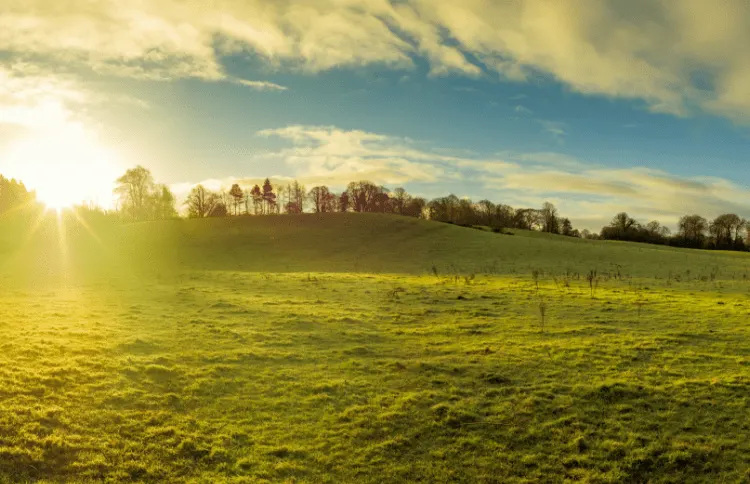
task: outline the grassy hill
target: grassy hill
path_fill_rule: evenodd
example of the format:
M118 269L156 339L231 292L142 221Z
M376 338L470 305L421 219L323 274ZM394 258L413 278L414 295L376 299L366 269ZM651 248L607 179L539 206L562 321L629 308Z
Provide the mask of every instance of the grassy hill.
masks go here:
M411 218L376 214L307 214L296 216L283 216L163 221L110 226L92 226L93 236L73 220L68 220L64 232L71 266L99 271L111 266L119 269L208 270L231 270L261 272L350 272L419 274L432 273L434 267L442 274L467 274L476 273L529 275L533 269L552 274L588 272L594 270L644 278L655 277L664 278L689 271L696 277L712 275L722 278L743 277L750 269L750 255L743 253L693 250L614 241L592 241L514 229L507 235ZM44 230L39 230L16 258L32 265L43 253L45 265L61 258L61 243L56 223L47 220ZM3 246L0 238L0 261ZM6 248L6 259L12 250Z
M87 229L69 219L60 225L51 216L32 233L5 225L0 237L0 482L727 482L748 480L750 359L748 254L695 251L627 243L588 241L513 230L513 236L412 219L370 214L332 214L144 223L119 226L90 221ZM589 282L584 275L598 268L598 277Z
M140 242L157 248L179 264L208 269L296 272L302 271L400 273L418 274L430 272L434 265L442 272L489 272L501 274L529 273L532 268L553 272L590 270L609 271L619 265L631 275L645 277L666 277L669 273L691 269L696 273L707 273L717 267L726 276L750 269L750 257L746 254L699 251L649 245L606 241L590 241L521 230L510 230L514 235L503 235L446 224L404 217L375 214L308 214L297 216L176 221L164 224L157 222L126 226L122 237L131 248Z

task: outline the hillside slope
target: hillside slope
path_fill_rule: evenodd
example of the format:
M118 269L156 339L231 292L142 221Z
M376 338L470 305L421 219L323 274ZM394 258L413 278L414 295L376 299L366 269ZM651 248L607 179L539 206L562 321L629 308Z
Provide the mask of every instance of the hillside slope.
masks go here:
M618 272L637 277L665 277L690 270L694 277L713 273L720 278L743 277L750 268L750 254L702 251L623 242L585 240L514 230L512 236L405 217L376 214L328 214L163 221L83 228L78 222L68 219L62 232L51 220L33 234L17 238L17 247L0 246L0 271L47 272L63 270L75 272L154 269L161 270L219 270L263 272L360 272L421 274L437 270L442 274L458 273L528 274L534 269L549 273Z
M513 230L515 235L503 235L446 224L398 216L353 213L170 221L124 225L102 235L106 248L120 255L127 255L132 264L154 266L166 263L184 268L223 270L291 272L305 271L328 272L424 273L432 271L433 266L442 273L486 272L504 274L527 273L534 269L551 272L617 271L640 277L666 277L670 274L690 270L695 275L713 272L725 277L740 276L750 269L749 254L700 251L633 243L585 240Z

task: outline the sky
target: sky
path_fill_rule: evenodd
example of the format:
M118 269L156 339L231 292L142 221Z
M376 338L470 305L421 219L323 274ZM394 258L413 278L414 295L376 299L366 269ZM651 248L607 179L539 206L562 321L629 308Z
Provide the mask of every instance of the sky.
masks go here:
M451 193L476 200L487 199L517 207L537 207L549 200L579 228L599 229L621 210L643 222L656 219L672 228L683 213L699 213L709 218L728 211L750 218L750 171L746 169L750 137L750 4L743 0L526 0L443 0L184 0L5 0L0 3L0 174L20 179L52 205L87 200L111 207L113 180L127 168L142 164L181 198L198 182L218 190L237 182L246 187L268 176L279 182L297 178L309 188L320 183L339 190L352 180L368 180L430 198Z

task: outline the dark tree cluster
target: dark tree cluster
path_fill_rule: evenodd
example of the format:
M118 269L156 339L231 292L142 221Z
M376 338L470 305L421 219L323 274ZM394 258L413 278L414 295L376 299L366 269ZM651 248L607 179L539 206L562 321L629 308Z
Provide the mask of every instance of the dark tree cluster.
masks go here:
M679 231L675 234L671 234L669 229L654 220L644 225L631 218L625 211L616 215L608 226L603 227L599 236L583 234L590 238L598 238L610 240L619 240L661 244L681 247L726 250L747 250L746 236L750 227L745 219L735 214L723 214L710 221L697 214L686 215L680 218L677 225Z
M150 171L142 166L138 166L127 171L117 179L117 186L114 191L118 196L118 211L125 218L132 221L157 220L172 218L178 216L175 207L175 197L169 188L163 184L156 184Z
M263 184L244 190L237 184L233 184L227 193L210 191L201 185L194 187L186 201L189 216L197 218L215 216L240 215L297 214L307 211L316 213L337 212L364 212L387 213L433 220L465 226L486 226L499 231L505 228L514 228L536 230L576 237L580 235L568 218L561 217L553 203L544 203L541 209L523 208L515 209L507 205L494 203L486 199L478 202L452 195L431 200L411 195L401 187L392 190L368 181L358 181L349 183L344 191L336 193L325 186L315 186L308 190L297 181L275 186L267 178Z
M427 204L429 219L467 226L472 225L488 226L494 229L513 228L539 231L576 237L580 236L579 230L573 228L571 221L565 217L561 217L556 207L549 202L545 202L541 209L527 208L516 208L503 204L497 204L485 199L476 203L468 199L460 199L454 195L434 199Z
M23 183L14 179L8 179L0 175L0 214L6 213L12 210L23 207L35 201L36 197L34 192L27 190Z

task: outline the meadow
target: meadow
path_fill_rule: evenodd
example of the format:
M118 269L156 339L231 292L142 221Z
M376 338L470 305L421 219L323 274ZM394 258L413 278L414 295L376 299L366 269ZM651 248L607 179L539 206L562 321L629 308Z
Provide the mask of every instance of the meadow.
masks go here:
M117 224L43 220L35 232L7 227L0 237L0 482L748 482L750 367L750 255L577 239L513 230L507 235L408 218L370 214L309 215Z

